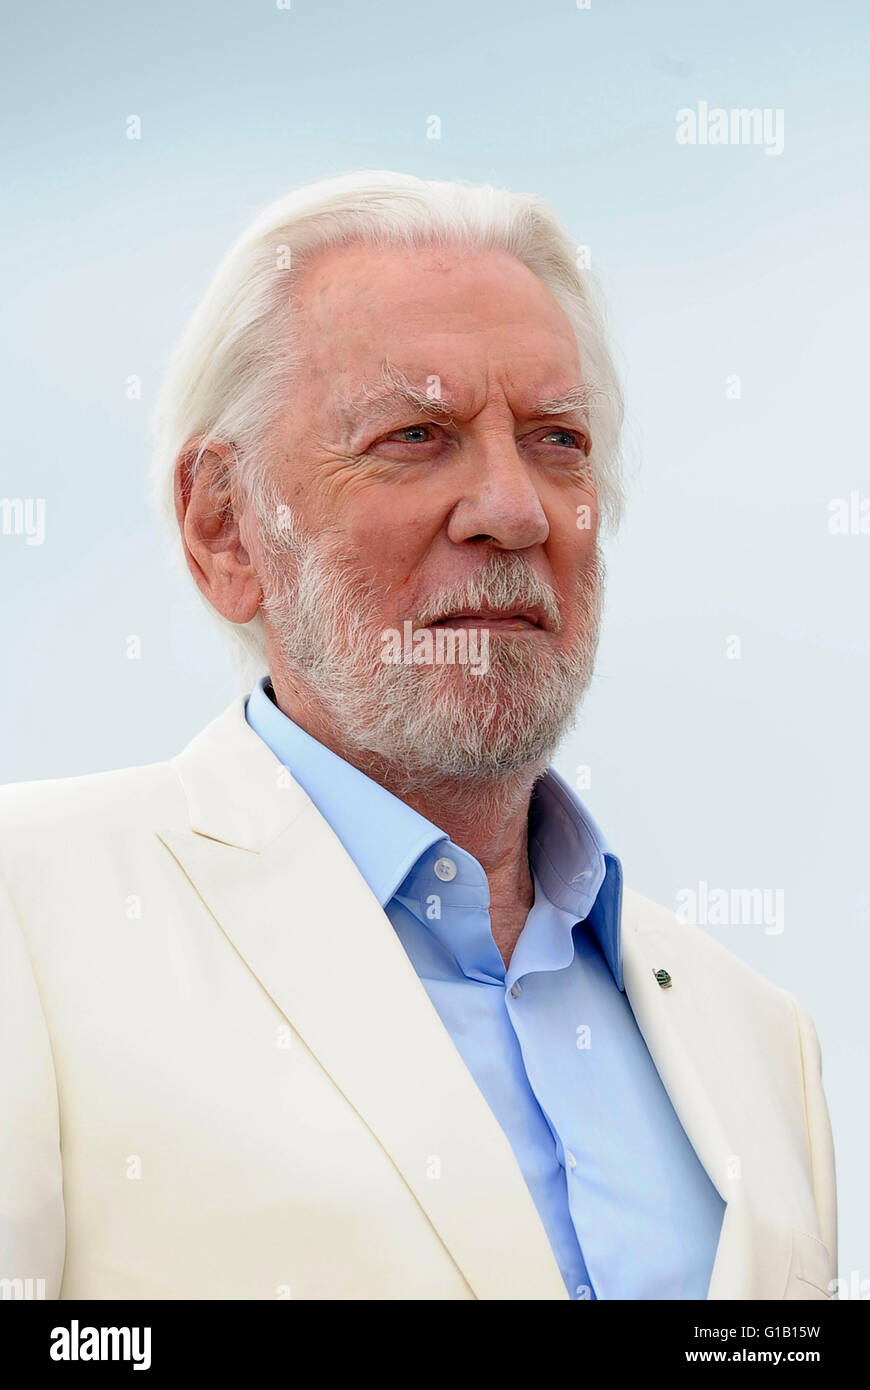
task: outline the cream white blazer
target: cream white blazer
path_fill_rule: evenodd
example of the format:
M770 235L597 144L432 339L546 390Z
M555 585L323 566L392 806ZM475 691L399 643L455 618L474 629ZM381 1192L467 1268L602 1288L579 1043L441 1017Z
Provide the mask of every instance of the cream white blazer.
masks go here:
M246 723L240 697L170 762L86 777L8 786L0 792L0 1269L7 1296L85 1299L566 1300L567 1291L511 1147L450 1039L379 903L311 800ZM815 1030L801 1006L703 933L628 890L623 907L624 981L633 1012L688 1137L727 1205L708 1297L712 1299L820 1299L836 1274L836 1219L833 1151ZM672 975L669 990L655 982L658 968Z

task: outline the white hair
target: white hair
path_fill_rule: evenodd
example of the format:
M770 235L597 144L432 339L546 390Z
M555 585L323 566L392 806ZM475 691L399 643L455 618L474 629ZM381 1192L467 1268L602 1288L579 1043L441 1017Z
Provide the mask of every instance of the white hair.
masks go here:
M573 325L591 405L593 437L590 461L604 525L617 525L624 501L618 445L623 415L622 391L606 340L601 294L591 272L578 268L578 250L541 197L483 185L434 181L387 171L358 171L304 185L263 209L226 254L171 357L154 412L154 487L179 559L184 567L184 552L175 512L174 477L177 460L187 452L191 474L213 441L234 446L224 479L252 499L267 477L269 460L264 443L279 414L292 400L292 370L300 362L298 325L293 297L300 270L320 249L356 241L376 246L454 243L474 250L502 249L520 260L547 286ZM232 624L207 603L231 644L237 669L244 686L266 669L266 636L260 612L248 624Z

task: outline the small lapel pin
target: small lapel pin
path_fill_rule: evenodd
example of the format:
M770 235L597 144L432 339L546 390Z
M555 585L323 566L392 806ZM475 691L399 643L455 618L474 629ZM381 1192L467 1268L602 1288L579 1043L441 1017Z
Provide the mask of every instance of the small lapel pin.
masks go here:
M672 978L666 969L658 969L653 972L657 982L662 989L667 989L671 987L672 983Z

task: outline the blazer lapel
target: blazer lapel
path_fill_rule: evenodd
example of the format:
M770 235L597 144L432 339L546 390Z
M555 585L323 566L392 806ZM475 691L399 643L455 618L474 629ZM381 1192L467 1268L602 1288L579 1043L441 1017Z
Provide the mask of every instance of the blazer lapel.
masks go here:
M728 1108L716 1104L721 1089L741 1084L730 1066L726 1039L722 1040L722 1065L716 1073L705 1068L703 1076L696 1067L694 1041L698 1037L699 1019L694 1010L690 978L680 972L681 960L674 960L674 940L645 921L643 898L628 892L623 899L622 942L625 990L639 1027L678 1116L695 1151L726 1206L707 1299L777 1299L782 1298L790 1233L766 1223L764 1212L754 1211L740 1167L746 1136L724 1130L721 1115ZM673 976L673 986L662 990L654 973L665 967Z
M164 828L157 832L249 968L387 1152L479 1299L568 1299L568 1295L544 1229L510 1145L451 1040L383 910L344 849L306 794L247 724L241 697L172 761L187 796L191 829Z

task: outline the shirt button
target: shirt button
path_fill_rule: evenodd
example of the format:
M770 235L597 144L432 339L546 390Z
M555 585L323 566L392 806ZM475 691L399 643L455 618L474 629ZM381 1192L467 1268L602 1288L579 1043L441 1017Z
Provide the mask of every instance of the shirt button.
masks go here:
M517 998L521 995L522 991L522 987L519 982L515 982L512 986L510 990L511 995L515 998Z
M576 1166L577 1161L574 1155L570 1150L566 1150L566 1158L568 1166L573 1170Z
M442 857L435 861L434 867L434 871L439 880L447 882L452 881L455 877L457 873L457 867L454 861L446 857Z

